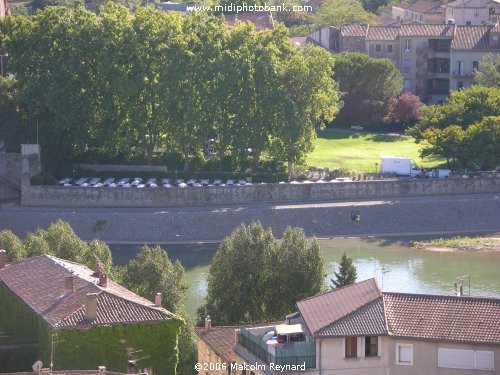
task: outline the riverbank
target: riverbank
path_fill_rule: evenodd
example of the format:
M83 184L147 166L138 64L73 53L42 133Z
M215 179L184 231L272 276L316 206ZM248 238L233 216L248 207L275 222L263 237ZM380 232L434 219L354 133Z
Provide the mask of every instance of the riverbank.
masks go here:
M500 252L500 237L474 237L464 236L462 237L444 238L434 239L430 241L415 241L411 242L411 247L421 250L443 252L453 252L457 251L464 252Z

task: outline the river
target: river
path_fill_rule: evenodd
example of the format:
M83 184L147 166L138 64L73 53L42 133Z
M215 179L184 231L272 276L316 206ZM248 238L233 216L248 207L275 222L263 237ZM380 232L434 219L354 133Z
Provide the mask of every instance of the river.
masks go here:
M384 291L437 294L450 294L453 290L453 283L458 281L458 277L471 274L470 294L476 296L500 296L500 253L431 252L413 249L404 244L407 239L355 238L341 238L328 240L320 240L320 244L326 263L328 284L344 250L353 257L357 270L358 282L375 276ZM172 259L178 259L186 269L187 278L190 283L190 289L186 304L187 311L194 315L197 308L203 301L206 291L206 277L210 262L217 249L218 244L190 244L162 245ZM135 256L140 247L136 245L110 245L116 265L123 264ZM469 294L469 280L467 277L464 283L464 293Z

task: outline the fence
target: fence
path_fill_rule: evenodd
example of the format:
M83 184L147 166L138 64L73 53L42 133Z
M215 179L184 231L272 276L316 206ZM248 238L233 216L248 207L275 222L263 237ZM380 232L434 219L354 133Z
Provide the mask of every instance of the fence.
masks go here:
M248 330L242 327L240 329L238 342L265 363L273 363L280 366L293 365L299 366L305 364L307 368L316 368L316 349L315 342L293 342L293 349L288 349L276 347L276 355L269 353L267 345L261 341Z

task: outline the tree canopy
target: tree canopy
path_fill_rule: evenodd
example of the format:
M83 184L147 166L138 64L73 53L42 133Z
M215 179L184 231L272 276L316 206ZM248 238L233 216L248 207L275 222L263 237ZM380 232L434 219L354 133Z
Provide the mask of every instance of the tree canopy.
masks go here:
M356 0L325 0L321 5L316 13L312 17L314 25L319 28L326 26L340 26L344 24L375 24L376 15L365 10L360 2Z
M393 63L387 59L371 58L364 54L360 53L343 52L335 56L334 75L334 79L339 83L339 89L343 95L344 107L340 110L335 123L354 125L352 124L360 124L365 125L375 121L381 121L385 114L386 110L386 104L389 98L396 97L401 93L403 86L403 78L399 70L395 67Z
M307 240L301 228L287 228L281 240L277 242L270 229L264 229L260 223L255 222L247 226L242 224L228 237L223 240L211 264L208 276L208 287L206 304L199 309L199 319L203 319L208 313L216 324L235 324L282 319L285 314L292 312L297 301L320 292L324 286L324 262L315 239Z
M480 64L480 70L474 70L474 83L480 86L487 87L500 88L500 54L498 55L496 61L491 54L485 54Z
M263 154L284 161L296 162L312 148L313 129L334 118L340 107L339 96L332 77L333 59L319 47L310 46L303 52L289 41L286 28L279 23L274 29L257 32L251 24L240 23L229 29L220 18L194 12L185 17L175 13L140 7L133 15L123 6L110 2L102 7L98 15L80 7L71 8L56 6L47 7L32 17L13 17L5 21L1 38L9 55L8 70L16 75L19 108L29 123L39 122L41 143L45 157L65 161L90 153L128 159L142 154L150 165L156 149L167 147L183 152L185 170L189 169L189 155L204 149L209 142L215 147L222 158L227 151L239 154L250 148L256 169ZM272 154L276 144L290 145L288 153Z

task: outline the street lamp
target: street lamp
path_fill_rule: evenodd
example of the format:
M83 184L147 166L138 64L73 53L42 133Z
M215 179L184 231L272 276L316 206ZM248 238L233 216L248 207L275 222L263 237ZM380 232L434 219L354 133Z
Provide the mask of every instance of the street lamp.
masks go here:
M4 70L3 61L3 57L8 57L8 53L7 53L0 55L0 73L3 78L4 75Z

